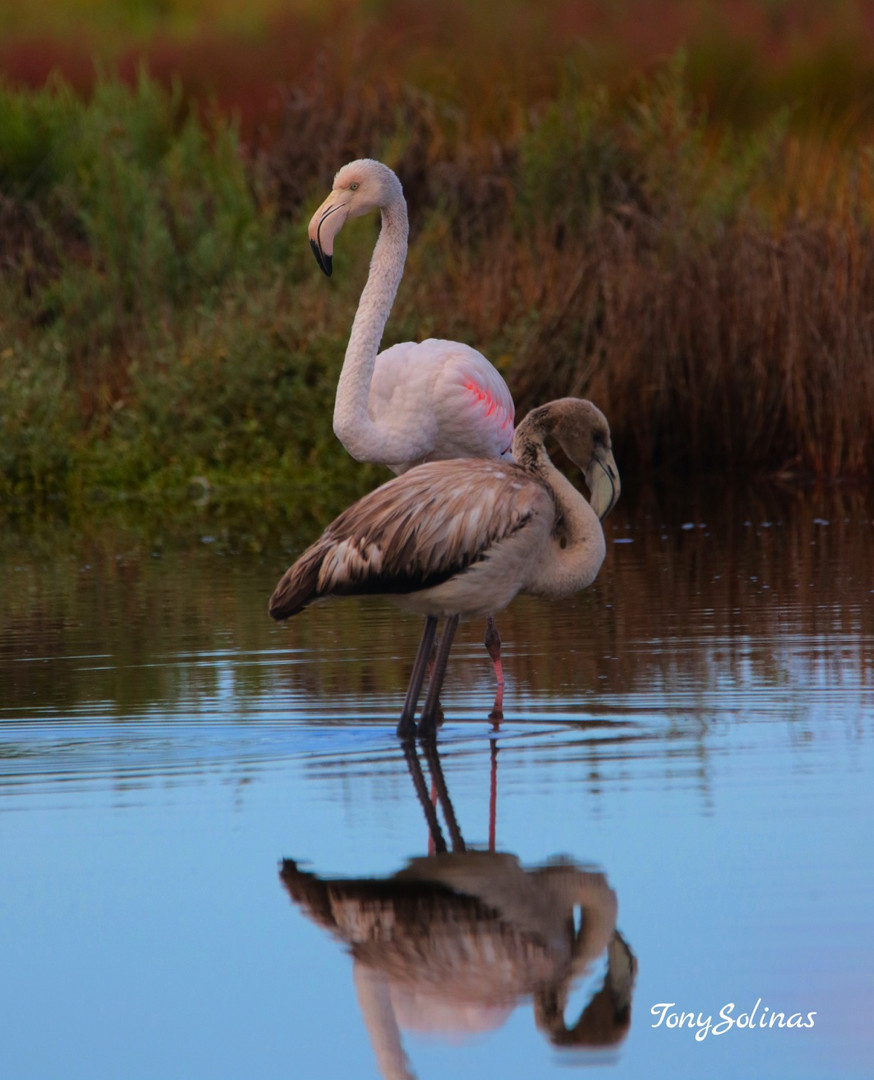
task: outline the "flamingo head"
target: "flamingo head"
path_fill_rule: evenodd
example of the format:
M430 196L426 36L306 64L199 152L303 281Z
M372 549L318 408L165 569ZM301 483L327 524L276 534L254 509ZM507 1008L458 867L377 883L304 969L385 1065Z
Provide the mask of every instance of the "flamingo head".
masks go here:
M571 460L583 471L590 494L590 504L600 520L606 517L619 498L621 487L620 477L613 454L609 425L603 413L591 401L574 398L562 398L532 410L517 429L513 450L517 460L523 460L528 449L535 452L547 436L553 436Z
M396 174L384 164L372 159L359 159L343 166L335 176L331 192L311 218L308 230L311 246L320 268L327 276L331 276L334 239L348 219L364 215L377 208L383 209L399 200L403 203L403 191Z

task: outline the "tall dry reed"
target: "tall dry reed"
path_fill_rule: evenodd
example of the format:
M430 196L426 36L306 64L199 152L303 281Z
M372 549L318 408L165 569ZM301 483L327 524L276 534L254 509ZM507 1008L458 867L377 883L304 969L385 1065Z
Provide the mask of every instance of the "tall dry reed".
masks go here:
M304 491L334 475L345 492L354 473L330 436L330 400L373 240L376 219L349 225L331 284L321 279L306 250L305 223L341 163L355 156L380 156L399 172L411 207L411 245L406 272L383 343L433 336L462 339L481 349L506 373L520 410L564 393L592 396L610 415L622 469L864 474L874 469L872 344L871 169L867 158L825 138L815 144L812 165L780 114L751 134L719 130L688 93L685 62L677 59L618 98L571 70L535 107L506 97L482 112L389 73L368 79L315 58L289 79L279 126L249 143L219 114L205 124L179 91L167 92L143 73L134 89L109 79L85 102L64 89L0 96L0 213L9 226L0 237L0 388L8 407L0 453L0 492L66 490L71 484L104 486L179 485L195 474L216 482L282 481Z

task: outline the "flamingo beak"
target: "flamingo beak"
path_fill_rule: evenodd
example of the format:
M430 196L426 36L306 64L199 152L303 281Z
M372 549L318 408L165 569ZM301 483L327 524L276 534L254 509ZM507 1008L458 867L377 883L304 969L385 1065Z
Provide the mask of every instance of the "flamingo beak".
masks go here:
M320 268L326 276L331 277L332 273L332 255L325 253L318 243L318 242L311 239L310 242L311 248Z
M586 481L590 491L590 503L600 520L604 519L618 500L621 489L619 473L611 450L605 447L598 447L586 470Z
M332 260L334 239L346 222L349 212L348 202L340 200L337 192L332 192L314 214L309 224L308 233L312 249L319 266L325 275L330 277L332 273Z

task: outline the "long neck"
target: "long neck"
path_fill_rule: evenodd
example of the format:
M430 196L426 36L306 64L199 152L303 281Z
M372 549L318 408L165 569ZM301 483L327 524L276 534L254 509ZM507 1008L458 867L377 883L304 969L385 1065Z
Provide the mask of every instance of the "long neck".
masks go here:
M541 439L518 439L518 431L513 450L517 461L540 478L549 489L556 508L555 525L549 557L543 560L530 583L529 590L544 596L562 597L590 585L597 575L606 554L605 540L600 521L587 500L551 462Z
M390 987L386 975L370 968L361 961L355 960L353 974L358 1001L379 1067L381 1075L392 1080L415 1080L414 1074L410 1070L402 1042L401 1033L392 1003Z
M403 273L408 243L408 220L405 200L400 194L382 208L382 220L380 232L373 254L367 279L354 320L336 393L334 417L334 431L353 457L365 461L396 460L384 457L386 449L380 432L376 430L368 410L369 394L376 360L385 326Z

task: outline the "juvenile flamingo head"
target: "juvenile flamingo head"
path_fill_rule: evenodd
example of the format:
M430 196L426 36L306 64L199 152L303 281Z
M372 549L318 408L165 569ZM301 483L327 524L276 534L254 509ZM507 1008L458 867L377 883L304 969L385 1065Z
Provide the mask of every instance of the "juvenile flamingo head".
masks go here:
M569 458L583 471L590 494L590 504L600 519L604 518L614 506L620 495L621 485L618 469L613 455L609 425L603 413L591 401L574 398L562 398L534 409L524 419L517 429L513 450L518 461L524 459L527 453L535 453L548 435L554 437Z
M311 246L319 266L327 276L331 276L334 239L348 219L364 215L377 208L381 209L403 198L402 187L395 173L382 163L372 159L359 159L343 166L335 176L331 192L314 214L309 224L308 233Z

